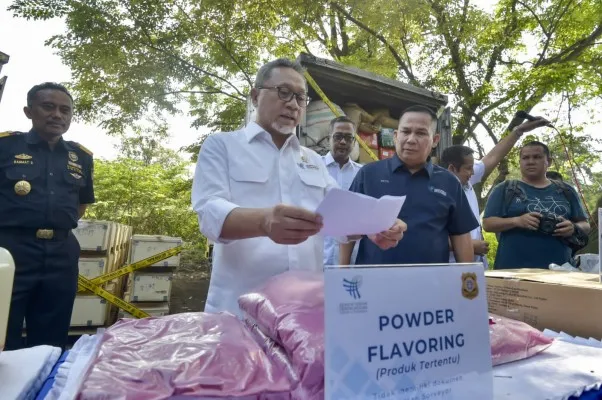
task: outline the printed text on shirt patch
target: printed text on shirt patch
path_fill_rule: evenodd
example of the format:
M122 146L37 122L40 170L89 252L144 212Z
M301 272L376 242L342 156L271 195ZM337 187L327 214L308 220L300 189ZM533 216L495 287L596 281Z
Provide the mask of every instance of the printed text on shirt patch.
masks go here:
M434 193L436 193L443 196L447 197L447 192L441 189L433 187L434 186L429 186L429 190Z
M319 170L319 167L316 165L305 163L298 163L299 168L304 169L310 169Z

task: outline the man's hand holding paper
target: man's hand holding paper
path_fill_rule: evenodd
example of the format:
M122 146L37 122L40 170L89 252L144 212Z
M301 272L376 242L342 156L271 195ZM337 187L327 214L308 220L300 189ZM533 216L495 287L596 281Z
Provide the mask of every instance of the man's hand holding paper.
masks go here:
M368 238L383 250L386 250L396 246L403 237L404 232L407 230L407 224L400 219L396 219L394 224L389 230L379 233L375 235L368 235Z
M353 240L358 235L365 235L379 247L384 250L395 247L407 229L407 225L397 218L406 197L384 196L379 199L357 193L350 192L338 189L331 189L315 212L323 217L322 234L340 237L347 237Z

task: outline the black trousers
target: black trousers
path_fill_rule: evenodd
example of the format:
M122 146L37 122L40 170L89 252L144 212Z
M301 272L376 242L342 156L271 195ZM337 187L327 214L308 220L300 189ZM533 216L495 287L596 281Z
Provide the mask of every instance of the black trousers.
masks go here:
M12 350L40 345L48 345L64 348L67 342L71 316L75 297L77 290L78 264L80 249L79 243L70 231L51 240L37 239L34 230L4 230L0 227L0 247L6 248L11 254L15 262L15 272L7 331L6 350ZM23 320L26 320L26 339L22 338Z

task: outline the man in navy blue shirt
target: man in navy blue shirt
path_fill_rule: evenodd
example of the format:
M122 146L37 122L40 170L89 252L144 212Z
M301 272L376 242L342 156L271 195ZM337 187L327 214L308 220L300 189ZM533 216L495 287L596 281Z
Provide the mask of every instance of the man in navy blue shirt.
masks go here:
M371 163L361 168L349 190L378 198L384 195L407 196L398 218L406 222L407 228L403 238L396 247L383 251L364 238L361 238L356 264L418 264L449 263L449 237L451 240L457 262L472 262L474 255L470 232L479 225L473 214L460 183L456 177L447 170L432 164L429 155L440 139L440 135L436 133L437 117L430 109L420 106L413 106L403 111L395 137L396 154L392 158ZM340 246L340 262L343 266L349 264L353 243L345 243Z
M0 247L6 248L14 259L16 268L9 314L6 345L6 350L15 350L23 346L22 337L23 322L25 318L27 334L26 343L28 347L42 345L64 347L67 342L71 315L78 284L78 264L80 247L72 231L77 225L87 206L95 201L93 185L93 158L91 152L77 143L64 140L62 136L69 128L73 113L73 100L66 88L56 83L45 83L33 87L27 95L27 105L24 109L25 114L32 122L32 129L27 133L13 132L0 133Z

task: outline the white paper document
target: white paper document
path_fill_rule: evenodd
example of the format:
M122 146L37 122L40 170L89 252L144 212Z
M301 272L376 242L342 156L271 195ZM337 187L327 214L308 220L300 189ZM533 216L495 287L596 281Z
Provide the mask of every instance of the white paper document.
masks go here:
M392 196L384 196L378 199L366 195L335 188L328 192L315 212L323 216L323 228L320 233L324 235L333 236L366 235L375 234L387 230L392 226L399 214L405 200L405 196L400 197Z

